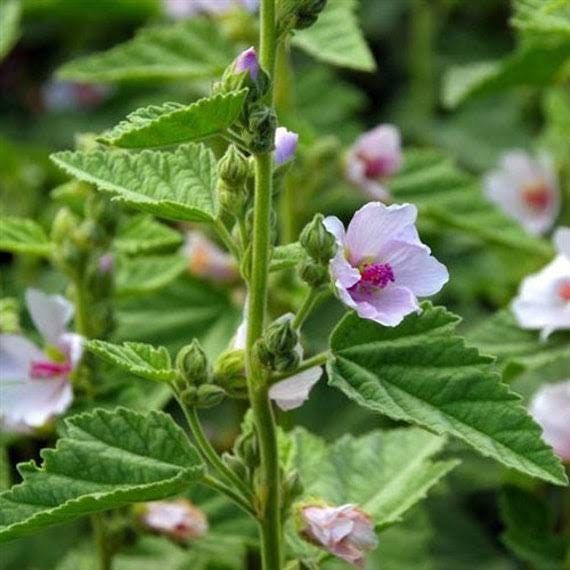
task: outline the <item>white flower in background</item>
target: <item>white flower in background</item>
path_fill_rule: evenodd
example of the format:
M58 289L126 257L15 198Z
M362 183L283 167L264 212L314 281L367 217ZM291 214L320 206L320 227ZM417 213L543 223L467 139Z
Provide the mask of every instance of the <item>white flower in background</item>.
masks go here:
M544 385L535 394L530 405L530 412L536 421L543 429L543 438L553 448L555 452L562 460L570 462L570 379L556 383Z
M512 309L519 324L523 329L541 330L541 336L544 340L554 331L562 329L570 329L570 228L559 228L555 234L554 239L557 255L554 260L537 273L525 278L520 287L518 295L513 302Z
M551 229L559 212L560 206L560 193L556 174L550 156L543 154L536 160L523 151L515 150L502 155L498 168L487 174L484 179L484 187L486 196L493 202L508 216L516 220L531 234L543 234Z
M389 124L381 124L376 128L361 135L353 145L348 154L346 164L346 178L352 183L361 188L366 195L373 199L385 201L391 197L384 185L386 180L400 170L403 162L403 157L401 147L401 136L398 128Z
M73 306L61 296L55 295L51 296L34 289L27 289L26 294L26 304L35 326L44 339L46 347L43 351L24 336L11 334L0 334L0 424L3 430L24 433L43 426L52 418L61 414L70 406L73 398L71 382L69 378L81 359L83 351L83 337L67 331L67 326L73 315Z
M238 268L232 255L221 249L201 232L197 230L187 232L183 253L187 259L190 272L195 276L217 282L227 283L235 281L239 276Z
M216 15L223 14L240 7L248 11L252 12L257 9L259 4L258 0L165 0L164 6L167 15L175 19L183 19L193 17L200 14L205 14Z
M269 390L269 398L274 401L279 408L284 411L289 411L298 408L309 398L310 392L313 387L318 381L322 375L322 370L321 366L315 366L277 382L272 385ZM244 309L244 318L237 330L232 343L232 349L237 350L245 350L246 346L247 330L247 299ZM302 361L303 355L303 349L300 342L295 349L299 355L299 360ZM289 313L279 318L289 320L293 318L293 314Z
M143 508L140 518L141 522L152 531L166 536L179 542L186 542L200 538L208 532L208 522L204 513L185 498L171 501L159 501L146 503Z
M378 539L374 531L374 524L370 517L355 505L346 504L338 507L317 505L307 505L300 509L301 534L306 540L339 558L359 568L364 568L366 554L378 547Z

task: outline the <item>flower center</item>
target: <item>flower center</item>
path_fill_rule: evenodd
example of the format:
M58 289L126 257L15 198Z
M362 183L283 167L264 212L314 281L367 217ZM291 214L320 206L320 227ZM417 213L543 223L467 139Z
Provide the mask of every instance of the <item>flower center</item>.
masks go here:
M365 263L360 266L361 278L357 285L368 287L370 286L382 289L386 287L391 282L395 282L395 276L392 268L389 263L382 264L376 263L368 264L370 263Z
M362 153L357 156L365 163L365 176L368 178L375 179L381 176L386 175L391 171L391 164L390 160L383 158L372 158Z
M566 280L560 285L559 290L559 295L560 297L563 301L570 302L570 280Z
M539 183L530 185L524 188L522 194L524 202L530 209L541 212L545 210L550 205L551 197L549 187L544 183Z
M69 362L59 363L48 361L37 361L31 363L30 372L30 376L34 379L48 379L69 374L73 370Z

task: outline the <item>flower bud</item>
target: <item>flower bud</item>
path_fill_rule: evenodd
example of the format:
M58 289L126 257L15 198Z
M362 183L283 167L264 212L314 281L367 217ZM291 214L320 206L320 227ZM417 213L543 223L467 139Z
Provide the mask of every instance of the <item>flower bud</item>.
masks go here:
M335 237L324 227L324 218L321 214L317 214L309 224L307 224L301 233L299 241L311 258L324 264L329 262L334 256L336 252L336 242Z
M234 447L236 456L240 457L248 467L253 468L257 467L260 463L260 452L257 438L254 431L250 430L240 435L236 442Z
M226 391L230 397L241 398L247 398L247 386L245 368L245 354L243 350L229 350L221 354L215 364L214 371L215 383L222 387Z
M248 120L249 140L249 145L253 153L261 153L273 151L275 144L275 135L277 119L275 113L271 108L264 105L254 105L250 111Z
M220 404L226 395L225 391L219 386L212 384L202 384L197 389L197 399L196 406L202 408L209 408Z
M313 25L316 21L319 15L326 6L327 0L281 0L279 14L278 13L279 28L280 32L305 29Z
M208 532L208 521L203 512L186 499L179 499L174 501L158 501L146 503L140 507L140 521L147 528L155 533L164 535L177 542L184 543L200 538Z
M78 227L79 219L67 208L61 208L57 213L53 221L51 231L51 240L58 245L63 243L68 240L73 231Z
M364 567L366 554L378 547L378 539L374 531L374 525L372 519L355 505L347 504L338 507L316 504L306 504L300 508L298 515L301 536L309 542L331 554L357 567Z
M292 471L287 474L283 481L284 491L284 495L283 502L286 507L290 506L293 502L303 494L304 489L300 475L297 471Z
M278 355L284 355L294 350L299 341L298 334L294 329L292 325L292 315L288 314L279 318L269 325L264 335L265 346L270 353Z
M274 355L273 360L272 367L275 371L280 372L284 372L292 370L298 367L301 360L299 353L296 351L292 351L282 355Z
M299 275L308 285L314 288L320 287L328 283L330 279L329 271L328 267L318 262L311 260L305 260L301 265L299 269Z
M254 47L250 47L250 48L242 52L236 59L234 63L234 73L240 74L245 72L249 73L251 79L255 81L258 75L260 67L256 51Z
M235 145L231 144L218 164L218 169L220 178L226 185L232 188L237 188L243 185L249 173L248 161L238 149Z
M223 461L229 468L232 471L242 480L248 480L248 471L247 467L241 458L236 456L229 453L224 453L222 456Z
M180 375L186 382L190 386L199 386L208 382L210 377L210 372L207 357L198 340L194 339L190 344L180 350L176 358L176 368Z
M275 164L278 166L283 164L290 160L294 155L297 148L299 136L298 134L288 130L284 127L278 127L275 132Z

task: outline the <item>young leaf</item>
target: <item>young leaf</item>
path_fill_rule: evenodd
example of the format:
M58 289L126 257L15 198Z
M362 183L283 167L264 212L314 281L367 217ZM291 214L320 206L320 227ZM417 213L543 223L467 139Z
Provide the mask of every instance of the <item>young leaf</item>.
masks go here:
M35 532L45 527L96 512L121 507L129 503L161 499L180 493L202 476L203 464L184 433L169 416L159 412L144 415L122 408L111 411L99 410L65 419L65 436L59 440L55 449L47 449L42 452L43 463L40 468L32 461L18 466L24 481L0 495L0 540L12 539Z
M64 65L58 72L59 77L66 80L101 83L140 80L148 81L208 79L218 77L234 56L232 47L222 35L220 26L214 21L195 18L175 25L144 29L133 39L102 53L89 56Z
M19 0L6 0L0 4L0 61L5 57L12 48L18 39L20 32L20 27L21 5Z
M217 213L216 188L216 162L213 153L202 144L190 144L179 147L175 152L155 151L146 150L136 154L124 151L98 150L87 152L78 152L66 151L52 155L52 160L69 174L87 182L95 184L102 190L113 194L115 199L128 206L166 218L180 220L209 222L215 218Z
M156 348L150 345L136 342L126 342L120 345L98 340L91 340L86 344L87 349L106 361L118 367L123 370L146 379L160 381L168 381L176 378L168 351L163 347Z
M182 241L182 237L179 232L169 227L154 220L151 216L141 215L133 217L125 224L120 228L119 233L114 242L114 246L120 254L135 255L151 253L168 249L174 248L180 245Z
M163 288L187 270L187 261L182 255L169 255L167 256L148 256L132 258L123 258L119 259L116 277L116 289L119 295L132 295L146 293Z
M34 221L30 219L7 216L0 217L0 250L15 253L31 254L41 256L48 256L51 252L52 246L43 228Z
M422 313L408 316L400 326L393 328L382 327L373 322L360 319L354 314L346 315L331 336L332 359L328 367L330 383L362 406L395 419L415 423L441 434L448 433L463 440L485 456L491 457L511 468L558 485L565 485L568 479L560 462L541 438L541 430L521 406L519 396L509 391L492 368L493 358L481 355L475 348L467 346L462 338L453 332L460 319L443 308L424 303Z
M346 436L329 446L321 439L299 428L293 433L294 447L293 464L302 477L306 497L319 497L332 504L355 503L372 516L377 528L383 528L400 520L402 515L415 504L426 496L427 491L457 465L457 461L436 461L432 458L443 448L446 440L418 428L402 428L389 431L375 431L359 437Z
M343 67L370 72L376 70L376 64L361 30L356 13L358 6L358 0L329 0L325 9L320 15L316 23L311 27L296 34L293 40L293 44L307 52L314 57L327 63Z
M189 105L183 105L179 103L168 103L141 108L128 115L126 119L102 135L99 139L103 143L124 148L151 148L174 145L203 139L223 132L236 121L240 114L247 94L247 89L233 92L217 94L197 101Z

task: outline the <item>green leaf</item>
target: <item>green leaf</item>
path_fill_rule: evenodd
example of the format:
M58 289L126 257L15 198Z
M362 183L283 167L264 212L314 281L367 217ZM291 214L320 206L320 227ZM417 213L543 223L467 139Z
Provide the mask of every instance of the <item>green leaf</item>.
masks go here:
M117 82L137 80L147 81L213 79L220 75L233 58L233 49L221 33L221 28L217 22L205 19L192 19L173 26L167 26L145 29L138 33L135 38L102 53L89 56L64 65L57 73L61 79L85 82Z
M506 310L498 313L473 329L468 336L470 341L474 344L484 353L492 353L498 357L498 362L501 366L506 380L511 380L526 370L537 370L556 361L568 362L570 367L570 338L567 333L561 332L551 336L547 341L540 340L538 331L523 330L519 327L513 314Z
M530 417L520 403L520 398L499 381L499 376L493 370L493 358L482 355L454 332L460 319L439 306L435 308L426 302L421 313L408 316L400 326L393 328L383 327L373 322L360 319L354 314L347 315L332 333L331 344L333 357L328 366L330 383L362 406L395 419L415 423L441 434L447 433L460 438L481 453L523 473L560 485L567 484L567 477L559 460L541 438L541 429Z
M20 26L21 6L19 0L4 0L0 5L0 61L6 56L18 40L20 33Z
M313 26L296 34L292 43L314 57L326 63L358 70L371 72L376 69L376 64L359 25L356 13L358 6L358 0L328 0L327 6Z
M521 47L511 55L499 61L471 63L460 67L452 67L444 77L443 94L443 103L450 108L454 108L465 101L474 97L521 86L547 86L553 82L556 75L570 59L570 42L556 41L543 42L532 42Z
M182 255L170 255L166 256L148 256L132 258L121 258L118 263L118 270L116 274L116 289L119 295L132 295L146 293L160 289L172 282L187 270L187 261Z
M171 361L170 356L165 347L156 348L150 345L136 342L126 342L120 345L98 340L91 340L86 345L87 349L101 358L125 371L146 379L164 382L172 380L176 377Z
M508 486L503 489L500 504L500 510L506 529L501 538L506 545L523 560L529 562L535 568L555 570L563 568L566 555L566 549L564 537L555 535L555 518L548 503L529 491L512 486Z
M180 245L182 241L182 237L179 232L155 220L150 216L142 215L132 217L126 224L121 227L113 245L119 253L130 255L135 255L151 253L168 249L174 248Z
M106 144L127 148L151 148L179 144L203 139L223 132L235 122L240 115L247 93L247 89L234 92L217 94L197 101L189 105L177 103L167 103L141 108L128 115L126 119L102 135L99 140Z
M544 34L550 37L554 34L560 34L570 40L570 6L566 0L514 0L514 15L511 21L512 25L525 32L537 34Z
M31 254L41 256L49 256L52 250L52 246L45 232L41 226L31 219L6 216L0 217L0 250L15 253Z
M441 227L465 234L487 244L504 248L509 252L518 251L545 259L550 259L553 254L552 248L546 240L530 235L517 223L504 215L483 196L477 180L461 170L448 158L437 151L413 149L406 153L403 169L389 182L390 191L398 202L411 202L417 205L422 219L428 219Z
M166 218L178 220L210 222L217 216L216 183L216 161L213 153L202 144L188 144L180 147L173 152L147 150L134 154L126 151L98 150L87 152L78 152L66 151L52 155L52 160L69 174L87 182L93 183L101 189L114 195L114 199L128 206Z
M182 430L169 416L159 412L153 412L145 416L123 408L110 412L100 410L65 419L65 436L59 440L55 449L47 449L42 452L43 463L40 468L33 462L21 464L19 469L24 481L0 496L0 540L7 540L35 532L42 528L92 513L123 506L129 503L161 499L180 493L201 476L203 467L198 455Z
M306 258L306 253L302 246L297 242L275 247L274 251L273 249L270 266L270 271L279 271L284 269L293 268Z
M376 528L382 528L398 522L406 511L426 496L427 491L457 465L457 461L434 461L433 457L442 450L446 440L418 428L402 428L389 431L374 431L359 437L345 436L330 446L322 439L299 428L293 433L294 451L293 464L302 477L305 497L320 497L333 504L356 503L374 519Z

